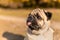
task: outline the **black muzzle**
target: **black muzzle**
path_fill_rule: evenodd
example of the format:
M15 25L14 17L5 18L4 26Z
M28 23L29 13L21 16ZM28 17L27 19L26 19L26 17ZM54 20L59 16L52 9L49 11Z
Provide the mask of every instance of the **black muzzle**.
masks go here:
M35 17L35 16L30 14L27 19L27 23L28 27L32 30L37 30L41 29L40 25L38 25L37 21ZM30 23L30 24L29 25L29 23Z

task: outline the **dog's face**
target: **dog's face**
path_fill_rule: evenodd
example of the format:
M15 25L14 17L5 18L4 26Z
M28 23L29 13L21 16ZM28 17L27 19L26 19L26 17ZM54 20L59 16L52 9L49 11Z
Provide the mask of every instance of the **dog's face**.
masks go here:
M33 30L38 31L40 30L38 29L43 29L43 28L45 24L45 22L51 21L50 20L52 15L53 14L49 12L45 12L45 10L42 10L42 12L39 8L37 11L35 10L31 12L28 16L27 21L27 25L33 32ZM35 13L35 11L36 11L36 12ZM33 13L32 14L32 12L33 12ZM48 25L48 24L47 23L47 25Z

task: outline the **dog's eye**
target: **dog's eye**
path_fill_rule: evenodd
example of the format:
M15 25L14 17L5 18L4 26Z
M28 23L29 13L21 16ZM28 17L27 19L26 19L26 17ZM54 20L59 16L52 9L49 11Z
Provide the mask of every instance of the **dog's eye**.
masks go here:
M39 16L38 12L35 16L38 17L36 18L40 20L43 19Z
M39 19L41 19L41 17L39 16L36 17Z

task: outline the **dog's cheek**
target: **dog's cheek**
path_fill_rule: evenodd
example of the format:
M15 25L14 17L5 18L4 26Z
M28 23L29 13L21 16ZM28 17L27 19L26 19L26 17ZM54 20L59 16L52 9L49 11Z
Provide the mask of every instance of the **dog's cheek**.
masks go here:
M44 24L43 21L43 20L39 21L38 24L42 26Z

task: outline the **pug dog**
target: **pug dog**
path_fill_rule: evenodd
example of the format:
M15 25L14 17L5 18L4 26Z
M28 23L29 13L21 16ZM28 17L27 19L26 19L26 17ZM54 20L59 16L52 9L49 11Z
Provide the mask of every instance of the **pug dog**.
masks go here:
M50 26L51 16L52 18L52 13L47 11L43 9L37 8L38 9L34 9L31 13L30 12L27 18L26 25L27 25L27 29L26 38L25 36L24 40L53 40L53 35L54 31L53 30Z

